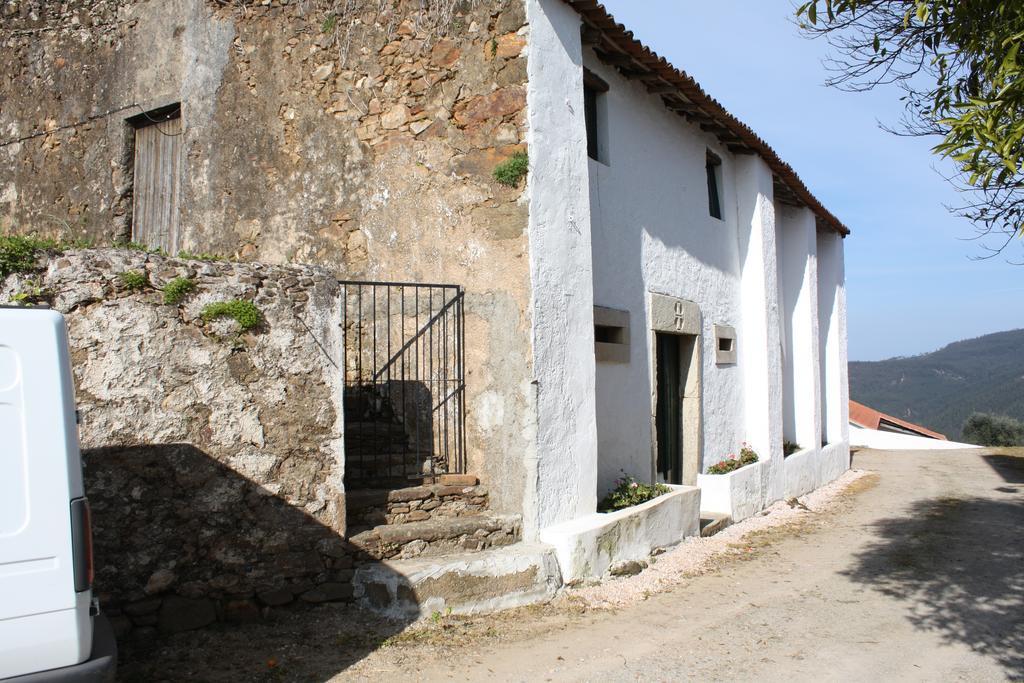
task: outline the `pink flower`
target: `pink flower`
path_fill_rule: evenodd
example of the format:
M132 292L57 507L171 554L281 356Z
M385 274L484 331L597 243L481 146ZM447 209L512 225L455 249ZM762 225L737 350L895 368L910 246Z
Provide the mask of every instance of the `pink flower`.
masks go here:
M630 488L634 488L634 489L638 487L638 483L637 482L633 482L630 484Z

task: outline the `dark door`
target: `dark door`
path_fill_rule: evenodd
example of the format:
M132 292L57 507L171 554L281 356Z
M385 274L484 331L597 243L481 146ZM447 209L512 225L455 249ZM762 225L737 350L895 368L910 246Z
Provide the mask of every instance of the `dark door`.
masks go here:
M656 416L657 456L657 469L664 481L673 484L681 483L682 472L681 413L681 367L680 336L657 332L656 337L656 370L657 392Z

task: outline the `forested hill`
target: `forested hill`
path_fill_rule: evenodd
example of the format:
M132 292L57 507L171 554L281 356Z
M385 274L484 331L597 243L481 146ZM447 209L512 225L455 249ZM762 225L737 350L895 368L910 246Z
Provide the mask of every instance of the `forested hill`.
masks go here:
M952 343L937 351L917 356L895 358L881 361L849 363L850 398L875 409L910 421L940 432L952 440L959 440L964 420L973 412L996 413L1024 421L1024 328Z

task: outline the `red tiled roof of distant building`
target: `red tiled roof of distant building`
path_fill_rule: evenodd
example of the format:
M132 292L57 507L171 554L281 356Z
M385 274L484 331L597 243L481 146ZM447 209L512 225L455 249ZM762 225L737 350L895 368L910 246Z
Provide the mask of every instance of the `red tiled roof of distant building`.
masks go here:
M854 401L850 399L849 404L850 421L862 427L878 430L884 421L888 422L926 437L941 440L948 440L945 435L881 412Z

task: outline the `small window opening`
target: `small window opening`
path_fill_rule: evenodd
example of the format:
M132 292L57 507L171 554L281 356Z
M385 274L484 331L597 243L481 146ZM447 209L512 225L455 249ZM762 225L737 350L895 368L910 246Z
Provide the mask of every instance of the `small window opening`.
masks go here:
M709 208L709 212L711 217L722 220L722 213L720 193L721 159L708 150L706 157L706 168Z
M605 162L605 157L602 149L603 129L604 123L602 114L603 98L604 93L608 91L608 84L588 70L584 69L584 112L587 140L587 148L588 156L595 160Z
M736 341L737 336L735 328L731 326L715 324L714 331L716 343L716 363L721 365L726 364L734 364L737 362Z
M621 327L606 325L595 325L595 341L599 343L619 344L623 343L625 330Z
M600 306L594 306L594 320L595 354L597 362L611 362L628 363L630 354L629 319L629 312Z

